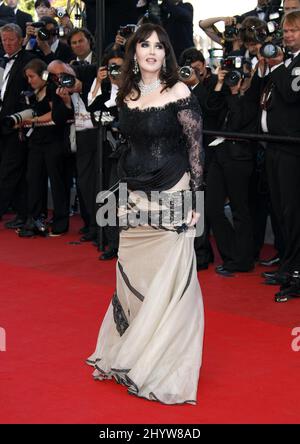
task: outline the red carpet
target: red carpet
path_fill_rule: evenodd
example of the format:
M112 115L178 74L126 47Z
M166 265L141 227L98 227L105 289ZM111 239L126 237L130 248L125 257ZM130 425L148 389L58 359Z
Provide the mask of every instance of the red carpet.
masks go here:
M110 300L114 286L115 261L99 263L97 249L90 244L69 244L78 239L79 220L73 217L71 233L61 238L19 239L14 232L6 230L0 224L0 326L6 330L6 352L0 352L0 423L190 423L299 423L300 392L298 388L300 369L300 353L292 350L292 329L300 326L300 301L294 300L284 304L275 304L272 297L277 287L261 286L260 272L265 269L259 266L253 273L241 274L233 279L223 278L214 274L214 267L199 273L206 311L206 327L203 363L199 386L197 406L165 406L128 395L125 388L112 381L98 382L93 381L90 368L83 361L94 349L99 326ZM264 255L273 254L269 247Z

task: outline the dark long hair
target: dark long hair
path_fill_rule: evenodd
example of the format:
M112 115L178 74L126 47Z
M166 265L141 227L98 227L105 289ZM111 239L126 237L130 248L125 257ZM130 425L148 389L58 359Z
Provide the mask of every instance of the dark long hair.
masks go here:
M134 74L133 70L134 66L134 58L137 44L147 40L153 32L156 32L160 43L164 46L165 51L166 69L160 71L160 78L164 85L163 89L170 88L178 82L178 69L175 55L168 36L165 30L160 25L151 23L147 23L139 27L132 37L127 41L124 63L122 67L122 72L121 85L118 93L117 102L118 106L122 106L126 97L134 90L137 92L137 97L132 100L137 100L140 96L140 89L138 84L141 79L141 73Z

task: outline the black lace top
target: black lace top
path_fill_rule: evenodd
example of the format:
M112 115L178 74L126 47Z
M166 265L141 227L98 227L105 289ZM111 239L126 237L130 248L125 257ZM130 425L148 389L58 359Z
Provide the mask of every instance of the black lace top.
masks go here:
M131 190L156 191L166 190L175 185L186 171L191 171L191 189L195 191L200 189L202 184L204 160L204 152L202 144L202 122L201 111L197 99L192 95L187 98L168 103L164 106L146 108L142 110L138 108L132 109L125 104L120 111L120 129L128 142L128 149L120 159L119 170L121 181L127 182Z

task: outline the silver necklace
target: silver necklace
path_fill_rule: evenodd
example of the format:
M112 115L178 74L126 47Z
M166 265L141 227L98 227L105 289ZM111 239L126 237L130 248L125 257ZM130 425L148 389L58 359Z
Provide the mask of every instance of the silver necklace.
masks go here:
M141 93L141 96L143 96L147 95L151 93L158 88L161 84L161 80L159 79L156 80L156 81L150 84L145 85L143 81L141 80L138 85Z

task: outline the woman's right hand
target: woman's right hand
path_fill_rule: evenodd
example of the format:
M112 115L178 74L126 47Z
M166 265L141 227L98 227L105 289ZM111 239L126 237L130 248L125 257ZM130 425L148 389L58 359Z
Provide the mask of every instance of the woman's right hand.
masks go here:
M105 65L103 68L103 66L98 69L97 78L97 83L101 85L102 81L106 79L108 77L108 73L107 68Z
M215 91L220 91L222 88L224 83L224 79L228 71L224 70L223 70L220 68L218 68L217 73L218 79L217 83L215 87Z
M236 18L234 17L224 17L224 25L226 26L230 26L236 23Z

